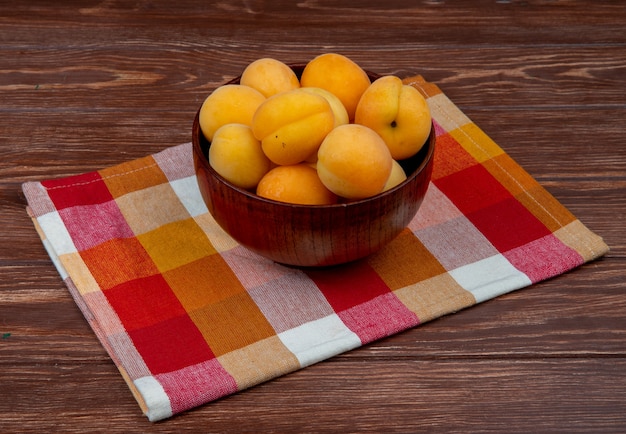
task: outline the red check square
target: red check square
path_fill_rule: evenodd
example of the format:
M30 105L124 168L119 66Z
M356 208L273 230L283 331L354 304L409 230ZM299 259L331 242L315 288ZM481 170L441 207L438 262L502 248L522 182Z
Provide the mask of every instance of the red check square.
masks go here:
M92 172L84 174L73 176L64 179L44 181L42 184L46 189L57 210L78 205L89 205L98 204L113 200L113 197L101 177L97 172Z
M516 199L512 197L472 213L466 216L476 227L499 251L503 253L543 237L550 234L550 230Z
M174 371L213 359L214 355L202 335L189 317L185 315L157 323L151 326L135 330L128 333L134 345L152 374L156 375Z
M457 172L433 181L436 186L449 198L460 211L466 215L512 197L511 193L504 187L481 165L473 165Z
M313 281L324 295L329 303L337 313L373 299L383 294L390 292L390 289L372 267L366 261L360 261L343 266L337 267L331 270L307 270L306 273Z
M139 278L122 283L110 289L104 291L105 295L127 330L129 331L150 326L161 321L184 315L186 315L186 311L161 274L151 276Z

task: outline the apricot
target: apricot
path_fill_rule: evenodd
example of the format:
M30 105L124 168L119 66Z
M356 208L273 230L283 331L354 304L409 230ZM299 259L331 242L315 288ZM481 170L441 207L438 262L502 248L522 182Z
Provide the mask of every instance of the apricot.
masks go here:
M407 179L406 173L398 161L394 160L392 162L392 169L389 177L384 186L383 191L386 191L398 185Z
M356 107L363 93L369 86L371 82L366 72L356 63L347 57L343 55L335 53L326 53L316 57L308 62L304 69L300 79L301 86L306 87L320 87L330 92L338 97L343 104L351 122L354 118Z
M334 127L345 124L349 123L349 117L347 112L343 104L337 96L326 90L318 87L302 87L302 90L322 96L327 100L333 112L335 120Z
M254 189L263 176L270 170L271 162L262 151L261 144L254 136L248 125L232 123L221 126L215 133L208 153L210 166L223 177L234 185L244 189Z
M301 89L279 93L269 98L258 107L252 119L252 130L255 137L261 141L263 151L271 161L279 165L292 165L302 162L316 152L325 136L333 129L335 120L333 112L328 102L324 97L307 92Z
M391 173L392 167L392 158L388 148L380 136L368 127L356 124L346 124L333 129L326 137L318 149L317 171L322 183L330 190L339 196L349 199L360 199L376 195L382 191Z
M260 181L257 187L257 195L268 199L295 204L308 205L325 205L337 203L338 199L337 196L327 189L321 181L317 174L316 170L307 164L303 164L278 166L269 171Z
M390 75L381 77L373 82L362 95L356 109L354 122L371 128L381 136L389 148L392 156L395 160L400 160L410 157L419 151L426 141L430 133L431 125L431 117L429 108L425 99L419 91L412 86L403 84L401 79L395 76Z
M267 98L278 93L295 89L300 88L300 82L294 71L286 64L278 60L271 58L261 58L250 63L244 70L240 79L240 84L252 87L260 92Z
M254 114L257 109L266 99L259 91L248 86L232 84L219 86L207 97L200 108L199 119L200 127L204 136L210 141L212 141L214 133L223 125L231 123L239 123L247 125L251 125L252 119Z

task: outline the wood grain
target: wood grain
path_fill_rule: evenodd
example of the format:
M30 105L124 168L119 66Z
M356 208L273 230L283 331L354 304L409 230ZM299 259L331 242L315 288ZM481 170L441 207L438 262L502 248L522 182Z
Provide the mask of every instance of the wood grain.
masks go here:
M90 0L61 2L40 0L0 5L0 432L419 432L618 432L626 430L626 151L623 121L626 117L626 33L626 8L621 2L561 1L366 1L310 0L299 2L252 0L227 2ZM240 74L245 64L264 55L300 63L324 51L338 51L355 59L368 70L405 76L420 74L437 84L467 115L591 229L603 237L612 249L604 258L558 277L439 319L156 424L150 424L64 286L25 213L21 182L85 172L136 158L191 140L191 125L198 106L214 87Z

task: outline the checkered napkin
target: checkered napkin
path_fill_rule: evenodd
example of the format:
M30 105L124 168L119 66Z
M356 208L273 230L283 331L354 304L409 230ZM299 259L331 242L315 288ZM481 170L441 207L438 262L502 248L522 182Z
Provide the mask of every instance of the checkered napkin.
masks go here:
M437 141L432 182L416 218L390 245L367 259L331 269L299 269L278 265L243 248L221 230L212 218L200 196L189 143L168 148L156 154L91 173L23 185L29 213L48 252L73 297L121 373L147 417L154 422L420 324L573 269L609 251L601 238L591 232L473 123L436 86L417 76L405 80L426 95L436 127Z

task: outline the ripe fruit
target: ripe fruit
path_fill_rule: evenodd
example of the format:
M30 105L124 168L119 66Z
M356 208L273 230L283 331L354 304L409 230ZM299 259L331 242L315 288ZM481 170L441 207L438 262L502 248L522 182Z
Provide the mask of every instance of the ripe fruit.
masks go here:
M240 84L252 87L260 92L267 98L278 93L299 88L300 84L298 78L292 69L282 62L272 58L261 58L250 63L244 70L240 79Z
M262 177L270 170L271 162L262 151L260 142L255 138L249 126L242 124L233 123L222 126L215 132L209 152L209 161L211 166L222 176L227 180L237 186L244 189L254 189Z
M355 118L355 123L362 124L376 131L383 139L389 148L394 159L401 160L414 155L423 145L429 136L431 125L431 116L426 100L414 87L403 84L401 79L395 76L384 76L374 81L363 94L356 109Z
M209 162L218 173L238 187L256 191L259 195L280 201L304 204L321 204L336 203L339 199L356 200L366 198L391 189L406 180L407 176L397 160L409 158L419 151L428 138L432 123L429 108L423 96L413 86L405 85L399 77L388 75L371 82L366 72L357 64L345 56L333 52L315 57L305 65L300 79L288 65L271 58L261 58L249 64L242 73L239 84L224 84L207 97L200 110L199 120L202 133L210 141Z
M246 125L250 125L254 114L256 110L266 99L261 93L251 87L240 85L230 84L221 86L216 89L206 98L201 107L199 115L199 123L202 131L207 140L212 141L214 133L220 127L229 123L241 123Z
M272 96L259 106L253 117L252 124L252 130L256 138L262 142L262 149L269 159L280 165L292 165L302 162L316 152L323 139L333 128L335 120L330 105L324 97L307 92L301 89L297 89Z
M347 112L344 106L337 96L326 90L318 87L302 87L302 90L319 95L325 98L328 102L333 112L335 120L334 127L345 124L349 123L349 117Z
M260 181L257 187L257 194L262 197L288 203L308 205L325 205L337 203L337 196L328 190L322 183L317 174L316 170L307 164L278 166L269 171Z
M364 126L356 124L346 124L333 129L326 137L318 150L317 173L326 187L339 196L350 199L360 199L372 196L382 191L390 175L392 167L392 158L388 148L380 136L370 129Z
M396 160L392 160L392 169L389 177L382 191L387 191L403 182L407 177L405 172L401 165Z
M346 109L350 120L354 119L356 107L363 92L367 89L371 82L367 74L360 66L350 59L345 56L334 53L327 53L318 56L308 62L303 71L300 81L303 87L319 87L325 89L338 97L341 101Z

